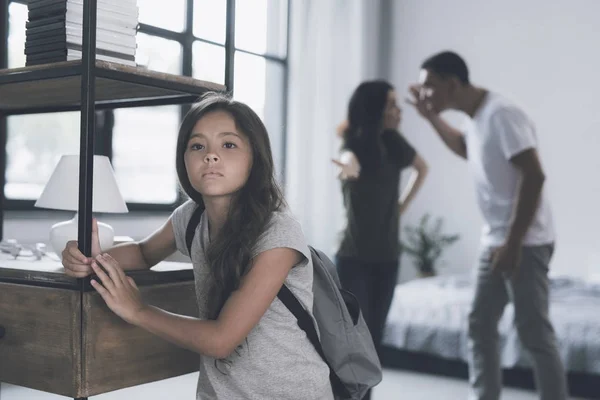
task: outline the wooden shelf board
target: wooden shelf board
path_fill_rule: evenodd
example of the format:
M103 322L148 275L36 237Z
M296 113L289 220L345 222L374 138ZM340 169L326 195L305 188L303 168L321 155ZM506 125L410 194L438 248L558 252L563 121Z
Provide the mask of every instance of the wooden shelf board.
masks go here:
M184 76L163 73L103 61L96 61L96 104L99 108L136 106L166 104L189 103L208 91L225 91L225 86ZM19 114L35 112L51 112L76 110L80 108L82 62L78 60L20 68L0 70L0 110L7 114Z

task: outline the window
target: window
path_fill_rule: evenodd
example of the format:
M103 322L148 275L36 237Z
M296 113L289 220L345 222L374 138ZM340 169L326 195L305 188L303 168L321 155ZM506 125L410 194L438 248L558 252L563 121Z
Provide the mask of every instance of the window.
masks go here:
M283 109L282 109L284 93L284 67L281 63L269 60L263 57L236 51L234 64L235 68L234 77L235 98L248 104L262 119L269 133L274 160L276 166L282 165L284 152L283 145L284 130ZM282 180L282 170L278 168L279 179Z
M226 0L193 0L194 13L193 22L194 20L193 34L198 38L223 45L225 44L226 32Z
M288 0L235 0L235 7L234 98L248 104L263 119L270 136L274 159L279 179L283 181L285 110L285 94L287 59L287 28ZM194 0L194 29L195 41L193 47L193 77L224 84L225 59L226 0Z
M193 45L193 77L198 79L210 81L217 83L224 84L225 82L225 48L222 46L212 44L200 41L195 41Z
M229 0L235 2L233 64L233 98L246 102L260 115L269 131L278 174L282 178L284 158L286 81L287 71L288 0ZM159 5L153 0L137 0L140 24L137 35L136 63L153 71L192 76L199 79L226 84L226 41L228 0L170 0L168 5ZM186 106L169 105L164 106L117 109L113 111L114 122L97 140L112 144L111 156L113 167L123 195L131 209L169 209L180 201L175 165L175 150L178 128ZM34 200L38 197L61 155L79 153L80 112L16 116L7 117L7 164L5 193L9 207L23 200ZM24 48L27 13L26 0L9 0L9 13L8 66L12 68L25 66Z
M187 0L171 0L167 1L145 0L137 0L137 4L139 9L139 21L146 24L172 31L181 32L185 30L186 4Z
M7 161L5 195L8 200L34 200L38 198L62 154L78 154L79 150L80 112L75 112L13 116L7 117ZM21 67L25 65L24 45L25 41L25 23L27 19L27 5L13 2L9 6L8 65L11 68Z
M236 0L235 30L235 42L238 49L249 51L254 53L265 54L281 58L286 57L287 47L287 2L276 0Z
M113 144L113 152L112 163L118 184L125 201L129 203L156 204L172 204L178 201L178 190L175 166L175 151L180 112L180 107L173 105L167 106L114 109ZM182 46L179 42L139 32L137 36L136 62L154 71L176 74L181 74L182 66Z

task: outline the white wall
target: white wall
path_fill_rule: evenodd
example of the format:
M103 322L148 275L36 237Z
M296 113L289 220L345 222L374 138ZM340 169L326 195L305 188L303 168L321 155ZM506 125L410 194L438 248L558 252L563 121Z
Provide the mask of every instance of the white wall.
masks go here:
M558 236L557 249L552 266L553 273L585 276L600 271L600 233L597 228L600 224L600 180L594 177L600 166L597 155L600 150L600 114L597 110L597 98L600 85L600 30L598 24L600 0L508 0L489 2L474 0L403 0L394 2L393 18L394 28L390 41L392 54L391 79L403 97L407 86L417 78L419 65L427 56L445 49L455 50L466 58L474 83L502 93L523 107L536 123L541 144L540 154L548 177L547 188L554 212ZM446 253L446 272L469 269L474 263L482 220L476 206L472 183L465 164L446 150L430 128L406 105L402 127L407 137L429 162L432 172L422 192L404 219L404 223L414 223L425 211L446 217L448 231L461 233L463 238ZM402 276L405 280L413 274L408 260L403 260ZM462 116L450 115L452 121L460 121Z

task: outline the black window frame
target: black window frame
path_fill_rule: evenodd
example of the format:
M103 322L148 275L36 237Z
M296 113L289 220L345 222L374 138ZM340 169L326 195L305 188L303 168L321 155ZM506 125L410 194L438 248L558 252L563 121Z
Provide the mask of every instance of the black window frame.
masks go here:
M234 66L235 52L244 53L262 58L267 61L279 64L283 68L282 97L281 111L283 123L280 166L281 184L284 185L286 157L288 88L289 70L288 60L289 54L290 16L291 0L287 0L286 31L286 51L285 56L281 57L270 54L262 54L235 47L235 6L236 0L227 0L226 27L226 39L224 44L219 43L196 36L193 31L194 15L194 0L186 0L186 11L184 29L180 32L174 31L143 23L139 24L138 32L153 36L175 41L182 45L182 65L181 76L192 76L193 68L193 46L195 42L201 42L225 48L225 66L224 77L225 85L230 93L234 93ZM108 156L112 160L112 152L114 117L113 109L96 111L96 131L103 134L96 134L95 153ZM9 7L11 3L27 5L27 0L9 0L1 8L0 17L0 68L6 68L8 64ZM4 192L6 181L8 131L6 119L0 116L0 189ZM171 211L185 200L181 192L177 190L177 198L172 204L162 203L150 203L126 202L130 211ZM0 199L0 207L5 211L27 211L40 210L34 208L35 200L9 199L2 195ZM180 105L180 121L189 109L190 104Z

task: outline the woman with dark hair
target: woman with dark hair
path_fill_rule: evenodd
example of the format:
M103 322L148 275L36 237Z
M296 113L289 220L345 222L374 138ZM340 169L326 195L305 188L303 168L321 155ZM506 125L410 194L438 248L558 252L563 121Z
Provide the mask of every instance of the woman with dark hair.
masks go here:
M164 225L146 239L136 243L121 244L106 250L100 249L95 220L92 235L92 258L87 258L79 251L76 242L69 242L63 253L63 263L68 275L79 277L94 273L99 277L91 283L112 310L126 321L200 354L200 371L197 392L197 399L333 399L328 367L298 325L296 319L276 296L284 283L312 315L313 305L313 269L310 252L299 224L289 213L275 179L272 155L267 131L259 117L246 105L219 94L210 94L191 108L181 124L177 144L176 167L181 187L191 199L176 209ZM176 315L143 303L135 282L122 271L152 267L176 250L190 256L193 262L199 318ZM186 243L186 226L198 206L203 212L189 253Z
M340 168L340 176L347 221L336 256L338 270L342 286L354 294L357 298L378 350L381 344L383 330L397 280L399 252L399 218L419 190L427 173L427 165L406 140L398 131L401 113L393 86L384 80L362 82L354 92L349 102L347 118L337 131L343 140L342 152L339 160L333 160ZM399 190L401 171L412 166L415 170L400 197Z

